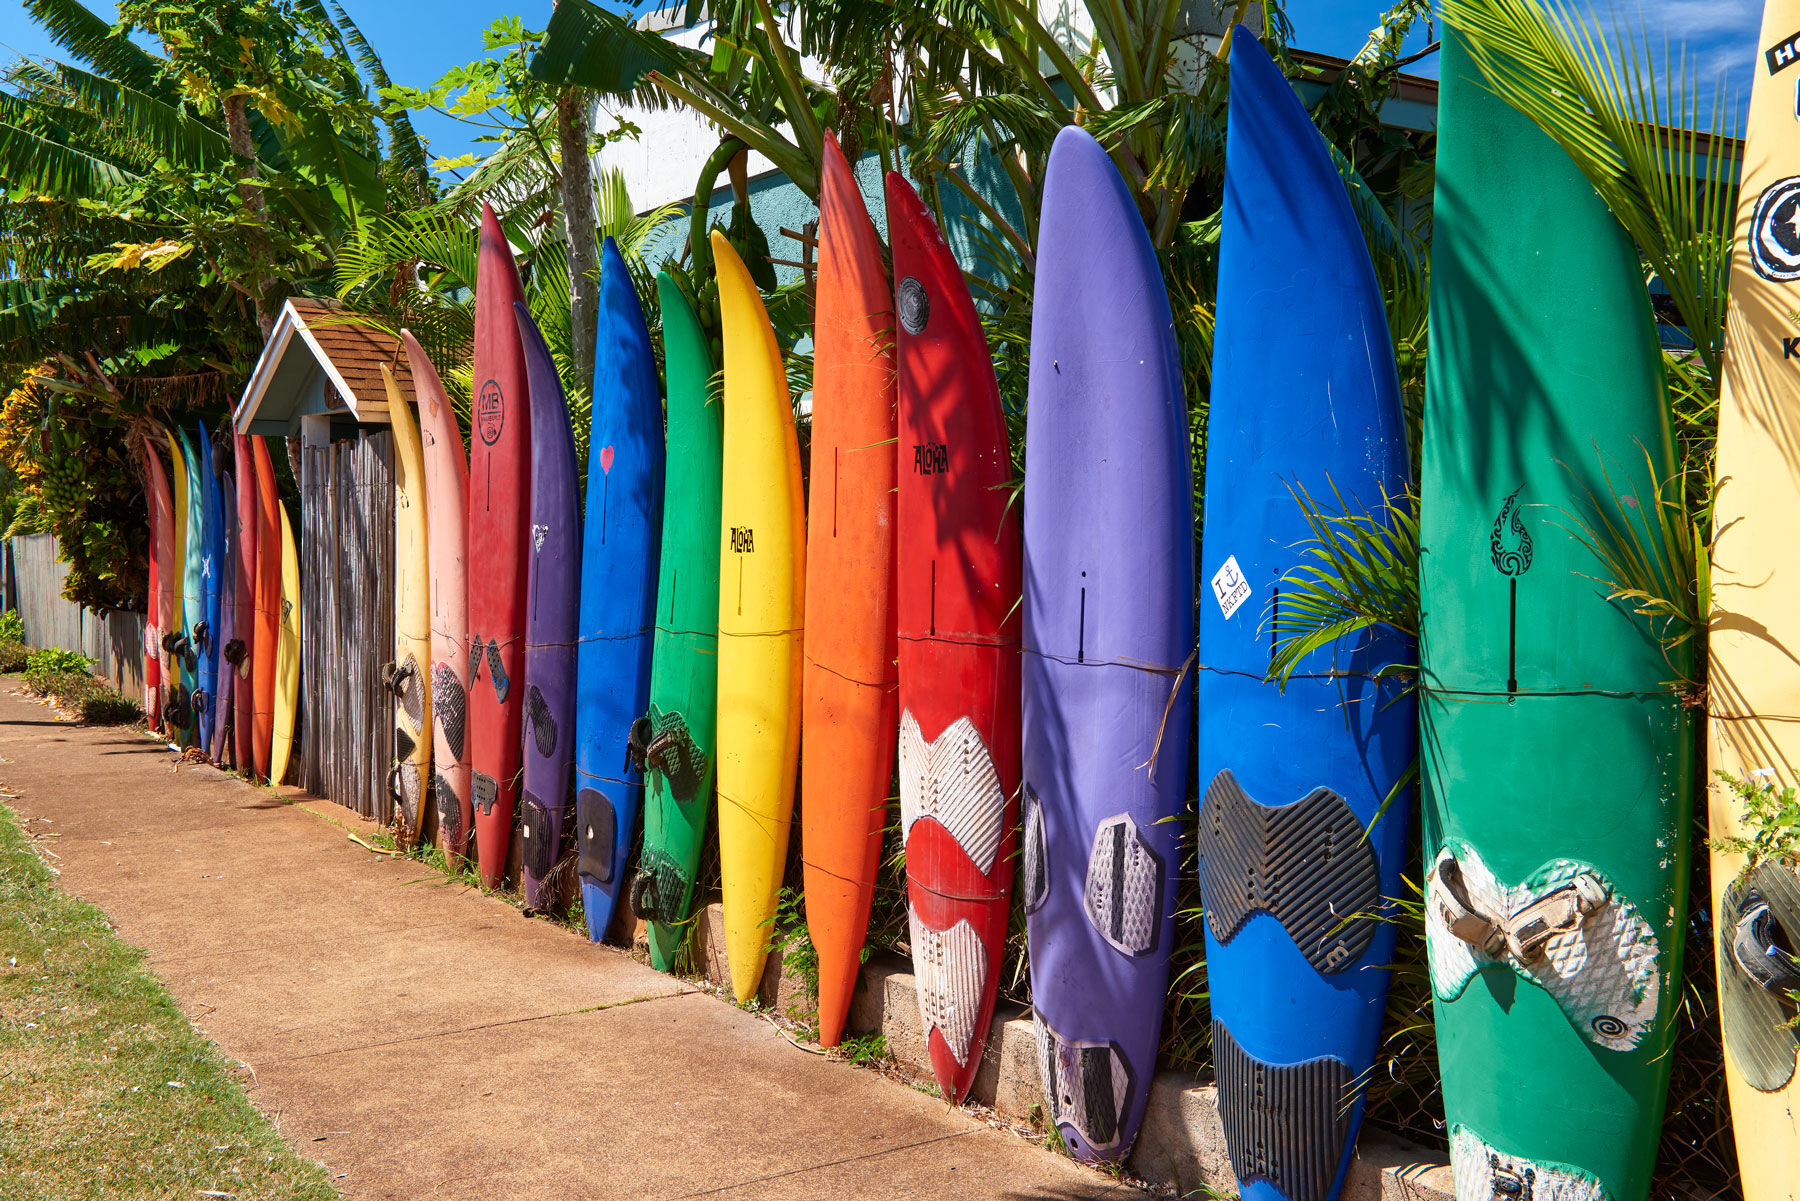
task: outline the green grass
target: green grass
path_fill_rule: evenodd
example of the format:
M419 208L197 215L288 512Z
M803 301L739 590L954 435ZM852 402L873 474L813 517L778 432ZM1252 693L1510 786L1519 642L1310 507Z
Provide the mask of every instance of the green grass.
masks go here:
M0 804L0 1198L4 1201L123 1201L227 1195L246 1201L326 1201L338 1197L321 1166L300 1157L254 1107L218 1049L195 1031L158 980L142 964L142 953L114 937L102 912L61 892L6 807Z

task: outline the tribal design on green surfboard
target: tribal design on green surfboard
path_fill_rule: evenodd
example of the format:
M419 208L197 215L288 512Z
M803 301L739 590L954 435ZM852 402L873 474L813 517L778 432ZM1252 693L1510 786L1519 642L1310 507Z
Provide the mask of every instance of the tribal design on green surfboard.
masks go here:
M1500 1152L1473 1133L1458 1126L1452 1131L1452 1166L1458 1201L1608 1201L1608 1195L1602 1184L1590 1174L1570 1165L1536 1163Z

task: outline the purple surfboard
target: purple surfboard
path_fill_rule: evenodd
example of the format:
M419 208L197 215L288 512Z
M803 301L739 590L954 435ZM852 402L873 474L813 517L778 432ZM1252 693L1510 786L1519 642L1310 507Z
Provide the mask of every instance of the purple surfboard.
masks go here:
M571 788L575 742L574 716L578 589L581 539L577 502L578 479L574 443L565 396L551 353L524 305L515 302L514 308L523 344L531 409L532 463L523 717L523 795L520 830L526 907L539 909L544 882L555 862Z
M1187 418L1171 315L1159 266L1135 206L1102 147L1073 126L1057 135L1046 174L1033 313L1024 501L1022 890L1027 914L1036 1032L1047 1112L1078 1159L1120 1160L1128 1153L1143 1116L1156 1061L1171 951L1179 834L1188 778L1191 682L1182 670L1194 648L1193 511Z

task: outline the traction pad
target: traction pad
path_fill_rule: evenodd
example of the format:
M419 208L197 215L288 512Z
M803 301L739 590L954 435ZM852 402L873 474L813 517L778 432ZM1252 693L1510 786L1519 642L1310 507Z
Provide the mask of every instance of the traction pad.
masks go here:
M1028 783L1023 789L1022 820L1022 865L1021 886L1025 913L1036 912L1048 898L1048 877L1047 846L1042 807L1035 790Z
M477 770L471 772L473 807L484 816L491 815L498 796L498 785L494 777Z
M396 673L396 695L401 710L412 724L415 731L422 729L424 713L424 695L417 659L410 653Z
M497 639L490 639L487 648L487 663L497 702L504 704L510 691L510 681L504 669Z
M922 1023L928 1040L930 1031L936 1028L958 1066L967 1066L987 991L988 954L972 924L964 918L947 930L932 929L921 923L911 905L908 909L916 988Z
M1502 886L1472 848L1441 849L1436 863L1453 857L1461 869L1461 882L1469 898L1481 912L1510 918L1542 897L1574 882L1583 873L1594 877L1609 890L1612 899L1575 930L1556 934L1546 940L1541 957L1527 965L1505 954L1496 958L1452 934L1440 906L1430 902L1439 868L1434 864L1427 881L1426 928L1429 966L1434 994L1440 1000L1455 1000L1482 966L1501 962L1547 991L1582 1037L1600 1047L1624 1052L1637 1046L1656 1022L1660 987L1658 940L1652 928L1595 867L1565 859L1552 860L1517 886Z
M522 848L522 867L536 879L541 880L548 875L553 863L555 849L552 843L548 813L543 803L527 790L523 795L520 832Z
M709 768L707 757L693 737L684 717L679 711L661 711L652 703L647 714L648 731L643 748L643 770L660 773L666 781L675 800L683 805L698 798Z
M526 729L530 732L540 756L548 758L555 752L557 741L557 729L548 705L538 687L534 684L528 687L524 716Z
M1082 904L1089 921L1110 946L1135 959L1153 951L1159 946L1163 917L1165 863L1130 816L1121 814L1105 820L1097 828L1088 865ZM1039 813L1040 837L1042 817Z
M1271 1065L1255 1059L1240 1047L1224 1024L1215 1018L1211 1026L1221 1118L1231 1163L1240 1185L1256 1177L1270 1182L1291 1201L1326 1201L1339 1170L1348 1135L1354 1074L1343 1061L1329 1056L1289 1065Z
M422 781L417 765L411 762L403 762L398 765L400 800L407 824L411 829L412 837L416 838L424 826L419 804L422 790Z
M646 847L640 857L639 867L628 898L634 914L641 919L671 925L681 922L687 916L684 911L692 881L671 856L653 847Z
M1368 948L1376 930L1375 910L1381 901L1378 863L1360 819L1341 796L1322 786L1296 803L1270 808L1249 797L1229 769L1220 771L1208 788L1201 807L1198 837L1201 888L1206 921L1216 940L1228 944L1254 912L1266 912L1280 922L1307 961L1322 974L1334 974L1354 964Z
M1716 924L1722 1025L1726 1051L1748 1085L1761 1092L1777 1092L1793 1079L1800 1042L1788 1023L1795 1018L1794 1007L1765 988L1740 965L1733 951L1739 924L1765 907L1768 916L1790 939L1800 934L1800 876L1777 863L1764 862L1726 889Z
M440 839L460 854L466 834L462 827L461 801L444 775L436 774L434 783Z
M1604 1186L1593 1176L1570 1165L1546 1165L1498 1152L1479 1137L1459 1126L1452 1131L1451 1154L1457 1201L1610 1201Z
M578 827L578 871L581 876L603 886L613 884L615 876L614 850L616 833L616 812L610 800L597 789L582 788L577 795L576 812Z
M1100 1155L1120 1149L1121 1117L1130 1111L1135 1083L1133 1071L1116 1044L1065 1040L1034 1011L1033 1019L1040 1069L1050 1124L1070 1126Z
M463 758L465 749L466 692L448 664L439 663L434 667L432 677L432 706L435 719L444 733L452 758L459 761Z
M948 725L934 741L927 742L910 710L902 714L898 743L902 841L908 840L913 823L927 817L941 824L984 876L992 870L1004 832L1006 798L986 744L972 722L965 716Z

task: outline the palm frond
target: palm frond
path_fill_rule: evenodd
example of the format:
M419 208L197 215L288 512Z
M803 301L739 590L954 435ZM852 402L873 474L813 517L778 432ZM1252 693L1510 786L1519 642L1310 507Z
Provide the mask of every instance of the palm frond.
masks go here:
M59 46L107 76L137 90L167 98L173 94L162 76L166 63L132 41L129 36L114 29L113 24L94 13L76 0L27 0L25 8Z

